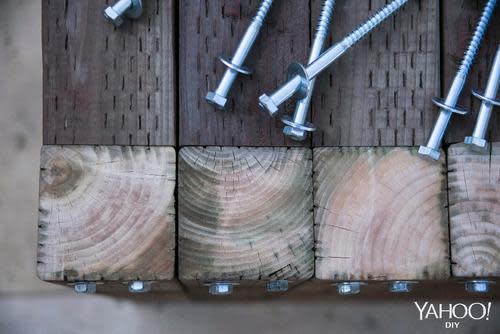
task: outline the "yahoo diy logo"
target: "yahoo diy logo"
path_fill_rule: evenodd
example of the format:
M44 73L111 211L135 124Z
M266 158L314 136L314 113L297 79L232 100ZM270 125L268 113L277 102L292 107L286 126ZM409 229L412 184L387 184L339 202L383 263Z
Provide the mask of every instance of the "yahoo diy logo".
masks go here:
M456 303L458 304L435 304L427 302L420 304L418 302L414 302L419 312L419 320L421 321L430 319L445 320L445 328L451 329L454 328L459 328L461 322L455 320L468 320L468 319L476 321L483 320L489 320L492 303L491 302L485 303L480 303L478 302L470 304Z

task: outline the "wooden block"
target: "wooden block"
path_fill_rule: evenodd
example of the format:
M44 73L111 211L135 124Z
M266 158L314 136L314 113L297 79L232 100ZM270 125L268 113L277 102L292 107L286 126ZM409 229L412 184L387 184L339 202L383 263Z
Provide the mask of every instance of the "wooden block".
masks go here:
M44 123L43 144L152 145L175 145L175 99L176 93L174 65L173 0L144 1L144 12L138 20L127 20L121 27L116 28L104 18L103 11L112 1L98 0L77 1L51 0L42 2L43 58L43 86Z
M486 4L486 0L474 1L467 1L443 0L443 19L443 86L446 93L449 88L471 40L480 18ZM445 140L449 143L463 142L465 136L471 135L476 121L481 101L472 96L471 89L484 91L500 39L500 21L497 17L500 13L500 8L496 8L490 21L487 32L483 40L463 90L459 104L471 112L468 116L453 116ZM492 141L500 141L500 118L497 112L493 112L487 137Z
M416 146L424 143L433 126L436 113L430 98L440 94L440 53L439 0L427 0L425 1L409 1L402 9L356 45L318 77L313 104L312 115L314 124L319 128L313 136L313 146ZM329 39L331 43L338 41L387 4L385 0L338 1L332 24ZM322 0L312 0L311 5L313 9L311 25L316 26Z
M239 76L234 84L227 103L227 110L223 112L217 111L204 100L207 92L216 88L226 68L219 60L219 56L231 58L244 33L257 11L260 1L209 0L184 0L179 2L180 10L180 101L179 129L181 145L266 146L281 146L304 145L309 146L309 142L299 143L285 139L282 133L283 125L279 118L272 119L258 108L258 99L261 94L275 90L280 82L286 79L286 69L292 61L306 61L309 53L309 2L300 0L274 1L260 34L245 64L254 70L251 77ZM290 104L286 112L293 112L294 105Z
M272 280L276 279L303 280L311 277L314 269L312 199L312 154L310 149L264 148L190 147L181 149L179 157L179 270L181 282L197 281L203 283L216 280L247 281Z
M174 274L175 252L175 218L174 199L176 154L174 148L162 147L71 146L44 146L41 157L38 263L37 267L38 275L42 280L59 281L90 280L131 280L138 279L148 281L172 279Z
M452 266L452 275L462 277L488 276L495 277L500 276L500 143L493 143L490 151L483 154L472 151L469 147L463 144L453 145L448 149L448 169L450 212L450 227Z
M449 277L450 264L449 260L448 225L446 206L446 179L444 158L437 163L428 161L419 157L415 148L316 148L314 152L314 184L316 251L316 277L323 280L414 280L445 279Z

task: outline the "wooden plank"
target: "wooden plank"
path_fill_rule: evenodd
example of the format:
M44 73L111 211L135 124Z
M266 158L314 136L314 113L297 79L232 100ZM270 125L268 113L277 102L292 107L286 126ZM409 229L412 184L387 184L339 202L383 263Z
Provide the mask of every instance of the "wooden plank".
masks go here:
M444 157L439 163L430 162L419 157L416 148L316 148L314 152L314 184L316 251L316 278L326 280L418 280L445 279L449 277L448 224L446 205L446 182Z
M443 0L443 11L447 14L443 16L443 87L447 91L450 86L471 39L486 3L486 0L470 1ZM445 141L449 143L463 142L465 137L471 135L475 124L481 102L470 93L473 88L484 92L494 57L496 53L500 39L500 21L498 17L500 11L497 7L491 19L486 35L482 43L458 104L469 110L470 114L466 116L454 116L450 125ZM490 129L487 137L491 141L500 141L500 118L497 112L493 112L490 124Z
M43 138L44 144L158 145L175 145L175 99L176 93L174 67L172 0L162 1L144 1L144 14L136 21L128 20L118 29L104 19L103 10L110 1L100 0L76 1L51 0L43 2L42 14L43 18L44 112L44 125Z
M38 263L36 269L41 280L60 281L88 280L93 281L133 280L138 279L147 281L170 280L174 277L175 250L175 220L174 197L176 161L175 149L165 147L66 146L43 146L41 157Z
M190 147L181 149L179 159L179 277L181 281L204 283L217 280L229 280L237 282L283 279L294 280L304 280L312 277L314 268L312 200L312 152L308 149L207 147Z
M258 108L258 98L262 93L273 90L284 80L287 67L293 61L306 61L309 51L309 5L307 1L296 0L284 1L275 1L266 20L256 44L251 52L246 65L254 69L254 74L250 77L239 77L233 87L226 111L217 111L205 101L206 93L217 85L226 68L218 61L219 56L231 57L241 38L257 10L258 1L239 1L217 0L212 1L190 0L180 2L180 121L179 128L181 145L271 146L308 145L286 140L282 133L283 125L279 119L272 119ZM286 110L292 113L294 105L290 104Z
M452 265L452 272L454 276L463 277L489 276L494 277L500 276L500 143L492 143L491 151L483 153L474 152L467 146L463 144L452 145L448 150L448 170L450 211L450 226Z
M430 98L440 93L440 83L439 0L428 1L409 1L404 8L349 51L319 77L313 101L313 121L318 128L313 137L313 146L413 146L423 144L432 129L435 113ZM388 1L382 0L339 1L332 23L330 34L330 41L338 41L385 5ZM321 0L312 0L313 17L318 18Z

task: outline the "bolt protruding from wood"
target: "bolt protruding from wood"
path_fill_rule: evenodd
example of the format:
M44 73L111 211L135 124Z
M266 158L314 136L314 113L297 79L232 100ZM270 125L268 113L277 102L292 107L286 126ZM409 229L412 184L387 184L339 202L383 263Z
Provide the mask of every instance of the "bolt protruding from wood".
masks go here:
M361 287L361 286L365 284L361 282L344 282L337 284L337 290L340 295L355 295L360 293Z
M481 107L472 136L465 137L464 143L475 147L481 150L488 150L489 144L486 138L486 134L491 116L494 106L500 106L500 102L497 98L498 91L500 86L500 45L499 45L493 64L486 88L484 93L473 91L473 95L482 101Z
M112 6L107 7L104 12L105 17L110 21L117 27L123 23L123 16L127 16L128 18L135 19L139 17L142 13L143 9L142 4L142 0L120 0Z
M209 284L209 293L212 295L230 295L233 291L233 284L228 282L217 282Z
M463 89L465 82L486 30L496 4L497 0L489 0L485 7L471 42L461 64L460 68L455 77L451 87L445 100L439 99L433 99L433 102L440 107L440 113L426 146L420 146L418 153L433 160L439 160L441 153L441 144L452 115L454 113L465 115L467 111L457 106L458 100Z
M285 292L287 291L289 286L288 281L289 280L275 280L267 282L266 287L267 292L272 292L270 293L279 292Z
M146 282L138 280L136 280L128 283L128 288L129 292L134 293L140 293L149 292L151 288L151 286L150 282Z
M490 289L490 285L495 282L484 280L470 280L472 281L467 281L465 284L465 289L467 292L476 293L488 293Z
M314 132L316 129L314 125L306 121L308 115L316 78L312 79L309 85L309 89L306 97L297 102L293 118L286 116L282 117L282 122L286 125L284 128L283 133L295 140L300 141L306 140L306 132ZM325 0L323 4L322 11L320 17L314 42L312 46L308 63L309 64L317 60L323 50L324 43L328 35L328 30L335 5L336 0Z
M78 294L92 294L96 293L96 284L95 282L91 282L79 281L74 283L74 291Z
M412 285L417 283L413 281L391 281L393 282L389 282L389 291L393 293L407 293L411 292Z
M305 98L310 90L310 84L312 80L341 56L350 48L409 1L407 0L393 0L358 28L351 33L338 43L334 45L320 55L318 59L310 64L306 67L296 63L292 65L288 72L288 81L281 87L271 95L263 94L259 99L259 106L273 117L278 111L279 106L293 96L297 94L299 99Z
M206 100L217 108L223 110L225 107L227 101L227 97L232 86L239 73L246 75L249 75L253 72L243 66L244 63L259 34L265 18L266 17L273 2L273 0L263 0L258 11L239 44L236 51L231 60L227 60L223 58L219 58L223 64L227 66L227 69L223 77L215 91L210 91L206 96Z

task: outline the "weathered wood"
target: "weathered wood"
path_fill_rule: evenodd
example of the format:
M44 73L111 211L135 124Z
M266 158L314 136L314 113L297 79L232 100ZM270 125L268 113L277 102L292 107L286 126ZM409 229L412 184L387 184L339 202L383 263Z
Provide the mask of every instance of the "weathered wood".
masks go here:
M430 162L419 157L415 148L316 148L314 152L314 185L316 249L316 277L325 280L409 280L444 279L449 278L448 224L446 206L446 182L444 158L438 163Z
M206 92L216 87L226 68L218 59L219 56L231 57L241 38L257 10L258 1L237 1L217 0L211 1L191 0L180 2L180 103L179 128L181 145L226 145L265 146L308 145L308 141L302 144L287 140L282 133L283 125L278 118L272 119L258 108L258 98L262 93L274 90L285 78L288 65L293 61L306 61L309 50L309 5L307 1L295 0L274 2L256 43L251 52L246 65L255 70L251 77L240 76L235 83L228 100L227 111L217 111L205 101ZM292 112L294 106L290 105L287 112Z
M452 274L459 277L488 276L496 277L500 276L500 143L493 143L490 152L480 153L475 152L463 144L452 145L448 151L448 169L450 213L450 227L452 266Z
M319 77L313 101L313 121L318 128L313 137L313 146L415 146L423 143L432 129L435 112L430 98L439 93L440 83L439 0L419 1L408 1L404 8L349 51ZM387 1L383 0L339 1L332 23L330 34L330 42L338 41L385 5ZM312 0L313 18L318 16L321 0Z
M174 197L176 160L175 149L163 147L72 146L43 146L41 157L38 262L37 267L38 275L42 280L59 281L90 280L171 280L174 275L175 251L175 220Z
M443 15L443 86L445 90L449 88L471 39L485 5L486 0L469 1L443 0L443 11L447 15ZM450 124L445 140L449 143L463 142L465 136L471 135L475 124L481 101L471 95L471 89L484 91L489 74L490 69L500 41L500 21L498 17L500 9L496 8L480 48L460 99L459 104L471 112L466 116L454 116ZM491 141L500 141L500 118L497 112L493 112L490 124L490 129L487 137Z
M207 148L191 147L181 149L179 159L179 277L181 281L196 281L203 283L215 280L248 281L281 279L302 280L312 277L314 268L312 200L312 152L308 149L211 147Z
M144 1L144 12L138 20L127 20L120 28L116 28L104 18L103 10L110 1L98 0L78 1L44 0L42 11L43 20L44 102L44 144L156 145L175 145L175 90L173 18L172 0L160 1Z

